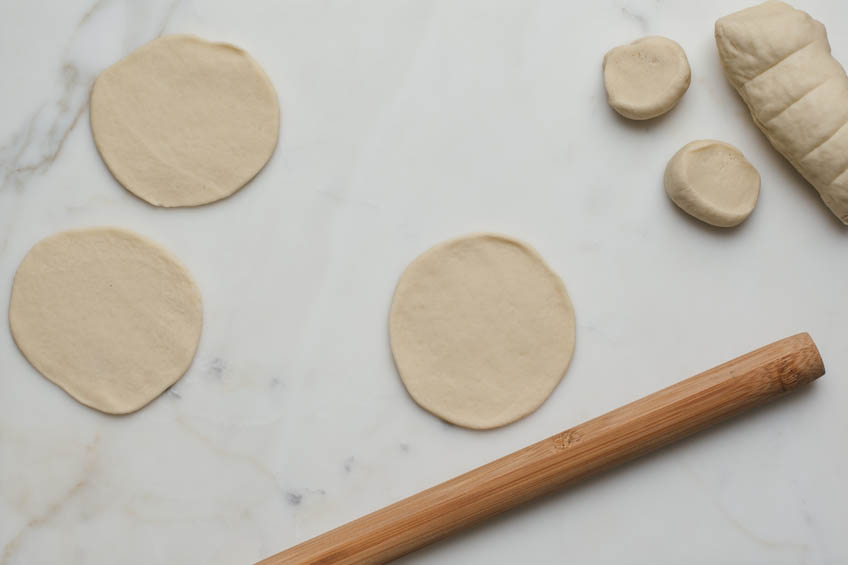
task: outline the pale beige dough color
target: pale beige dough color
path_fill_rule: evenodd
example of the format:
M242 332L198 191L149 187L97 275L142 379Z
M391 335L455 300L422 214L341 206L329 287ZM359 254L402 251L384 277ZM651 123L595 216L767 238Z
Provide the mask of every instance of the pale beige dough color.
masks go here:
M848 79L842 66L832 57L825 27L806 13L781 2L770 1L721 18L715 23L715 39L725 75L748 106L754 121L771 143L819 193L823 201L843 223L848 223ZM843 34L848 30L843 24Z
M656 36L649 36L612 49L605 56L603 62L604 82L608 97L608 103L622 116L636 120L650 119L666 113L675 106L688 89L692 77L687 57L679 44L667 38Z
M575 340L575 320L572 306L562 281L532 248L509 237L491 234L475 234L440 243L415 259L400 276L391 306L389 325L391 346L396 366L407 390L419 405L442 419L460 426L477 429L493 428L514 422L535 410L546 400L561 379L571 361Z
M9 311L11 333L21 352L38 371L81 403L106 413L123 414L140 409L177 381L190 366L199 341L202 324L202 310L199 292L186 269L165 249L135 233L117 228L102 227L67 231L47 237L35 245L23 259L14 278Z
M202 205L227 197L249 182L264 166L275 149L279 129L279 106L273 86L261 67L243 50L228 44L210 42L193 36L173 35L157 39L139 48L101 73L94 84L91 94L91 126L96 145L109 170L128 191L154 205L169 207Z
M719 227L730 227L738 225L750 215L756 205L760 188L760 175L735 146L716 140L697 140L686 145L673 156L666 168L664 178L665 190L672 201L689 214L709 224Z

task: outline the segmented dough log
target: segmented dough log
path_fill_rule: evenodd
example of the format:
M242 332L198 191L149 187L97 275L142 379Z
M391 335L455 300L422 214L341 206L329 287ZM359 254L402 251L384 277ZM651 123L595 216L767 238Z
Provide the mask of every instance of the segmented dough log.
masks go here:
M725 75L747 104L755 122L776 149L816 188L824 202L842 222L848 224L848 79L843 68L831 55L825 27L806 13L779 1L770 1L721 18L715 24L715 37Z

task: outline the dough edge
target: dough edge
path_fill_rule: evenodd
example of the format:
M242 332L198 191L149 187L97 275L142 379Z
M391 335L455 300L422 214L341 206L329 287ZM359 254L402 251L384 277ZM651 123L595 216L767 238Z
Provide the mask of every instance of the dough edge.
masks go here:
M604 77L604 85L607 96L607 102L617 113L626 118L639 121L652 119L665 114L674 109L688 90L691 83L691 66L683 48L675 41L664 36L653 35L642 37L628 43L616 46L609 50L604 56L602 66ZM614 52L628 50L639 43L653 41L661 42L681 56L683 65L679 70L684 71L678 75L674 88L669 90L665 95L649 104L638 105L638 104L623 103L617 99L614 88L609 88L606 70L608 59Z
M228 42L218 42L209 40L194 34L185 33L164 35L153 39L137 47L101 71L93 82L88 95L89 105L89 125L95 145L101 160L118 183L132 195L150 205L165 208L196 207L218 202L236 194L256 178L261 171L267 166L274 154L279 143L279 136L281 121L281 113L278 95L272 81L260 64L244 49ZM239 187L228 193L209 192L209 198L203 201L196 201L188 203L177 203L155 202L153 196L149 199L131 188L131 182L115 168L114 164L105 157L102 141L98 139L94 122L95 108L94 97L100 78L113 68L123 63L143 50L154 48L156 43L170 40L188 40L215 47L230 49L245 57L248 62L267 86L274 97L275 119L276 134L274 144L269 149L268 155L263 164L251 177L246 179Z
M528 416L540 408L551 396L566 374L572 362L576 345L576 315L574 307L563 280L550 266L536 249L524 241L501 233L486 231L478 231L452 237L438 242L417 255L406 267L399 277L394 290L388 318L388 334L393 364L399 379L406 392L420 408L449 424L468 429L482 431L501 428L516 422ZM426 406L412 392L405 383L395 350L391 328L398 297L397 292L413 264L425 256L437 252L458 242L476 238L488 238L514 245L539 262L554 281L556 292L562 296L568 309L571 334L571 338L568 350L568 360L559 376L546 391L540 402L510 418L502 418L491 424L482 425L472 419L465 420L443 412L437 407Z
M46 380L59 388L77 402L89 408L105 414L116 416L127 415L137 412L151 403L158 398L185 375L195 360L203 332L204 318L202 297L199 287L190 272L176 256L170 250L148 237L135 231L123 227L110 225L92 226L94 227L73 228L54 233L38 240L26 253L19 263L14 276L10 293L8 319L10 333L17 348L28 364ZM169 383L162 387L160 391L147 400L126 410L120 410L96 406L62 383L55 381L44 373L27 353L15 331L12 308L16 285L19 281L18 277L21 266L33 250L41 244L67 234L82 232L117 232L123 235L138 239L148 245L174 265L190 284L197 298L199 314L199 330L193 352L183 367L179 367L177 376Z
M821 27L823 34L822 40L828 55L844 72L844 68L831 53L831 48L824 24L811 16L808 12L795 8L787 3L777 0L767 0L761 3L738 10L717 19L714 26L714 38L719 54L720 63L724 76L744 102L754 123L777 153L787 160L804 180L814 188L826 206L843 225L848 225L848 205L846 205L845 193L838 190L832 190L833 186L838 178L826 184L815 180L814 175L800 162L810 154L804 156L800 160L784 151L781 143L774 140L765 124L759 120L747 92L744 88L748 81L740 83L736 71L731 67L725 51L724 41L733 42L727 37L728 22L732 22L739 17L750 17L752 13L766 9L773 9L788 12L799 12L815 24ZM773 67L783 62L779 60Z
M756 206L761 186L761 178L758 171L747 159L739 149L728 143L712 139L700 139L689 142L676 152L667 164L664 174L664 187L667 195L675 205L692 217L713 226L721 228L731 228L739 225L749 217ZM738 155L757 175L757 186L754 204L749 212L742 214L738 214L717 209L715 205L707 201L697 192L692 189L687 174L687 166L686 161L692 152L713 145L717 145Z

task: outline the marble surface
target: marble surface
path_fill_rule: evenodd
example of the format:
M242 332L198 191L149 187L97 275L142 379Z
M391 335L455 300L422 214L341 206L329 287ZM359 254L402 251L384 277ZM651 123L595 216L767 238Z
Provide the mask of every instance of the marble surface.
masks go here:
M109 417L81 406L27 365L5 328L0 333L0 564L248 563L777 338L808 330L820 346L829 374L807 390L567 491L559 493L406 558L402 563L848 563L848 463L847 230L834 219L811 188L767 144L721 73L712 37L714 19L749 4L741 1L663 2L658 0L556 1L194 1L69 0L0 3L0 296L8 297L17 263L37 240L65 228L110 224L136 229L172 249L192 271L204 295L205 326L196 361L182 380L144 410L128 417ZM442 239L477 230L505 232L533 244L567 283L579 320L576 354L566 377L540 410L511 427L480 433L449 426L415 406L395 375L387 341L387 311L397 275L417 254ZM88 123L87 92L98 71L160 33L188 32L241 45L263 65L278 91L284 117L278 149L264 172L231 199L196 209L159 210L131 196L112 179L95 150ZM737 230L713 230L682 214L666 199L660 179L668 157L695 138L717 138L738 146L762 174L762 195L753 216ZM646 34L665 34L684 46L694 70L691 88L675 111L645 124L620 119L606 104L599 65L606 49ZM848 63L848 5L837 0L797 2L828 25L835 56Z

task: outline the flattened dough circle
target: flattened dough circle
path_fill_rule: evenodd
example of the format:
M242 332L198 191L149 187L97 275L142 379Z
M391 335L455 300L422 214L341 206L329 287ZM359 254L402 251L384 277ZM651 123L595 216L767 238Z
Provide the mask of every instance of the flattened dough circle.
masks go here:
M188 35L172 35L157 39L139 48L101 73L94 84L91 95L91 125L96 146L112 174L130 192L154 205L168 207L203 205L230 196L251 180L264 166L275 149L279 129L279 106L273 86L261 67L244 51L229 44L214 43Z
M697 140L687 144L674 155L666 167L664 178L665 190L672 201L689 214L709 224L719 227L731 227L740 224L751 214L757 202L760 188L760 176L753 166L735 146L716 140Z
M192 363L201 332L202 310L199 292L186 269L166 250L137 234L123 229L103 227L61 232L43 239L32 248L22 261L14 278L9 313L11 333L21 352L38 371L81 403L106 413L125 414L142 408L179 379Z
M609 103L618 113L629 119L642 120L653 118L666 113L674 107L689 88L691 75L688 59L679 44L667 38L656 36L649 36L612 49L605 55L603 63L604 81Z
M473 234L438 244L415 259L400 277L391 306L389 327L392 352L401 378L409 393L420 406L448 422L472 429L488 429L511 423L531 413L545 401L562 378L571 360L575 341L575 320L572 306L562 281L532 248L509 237L491 234Z

